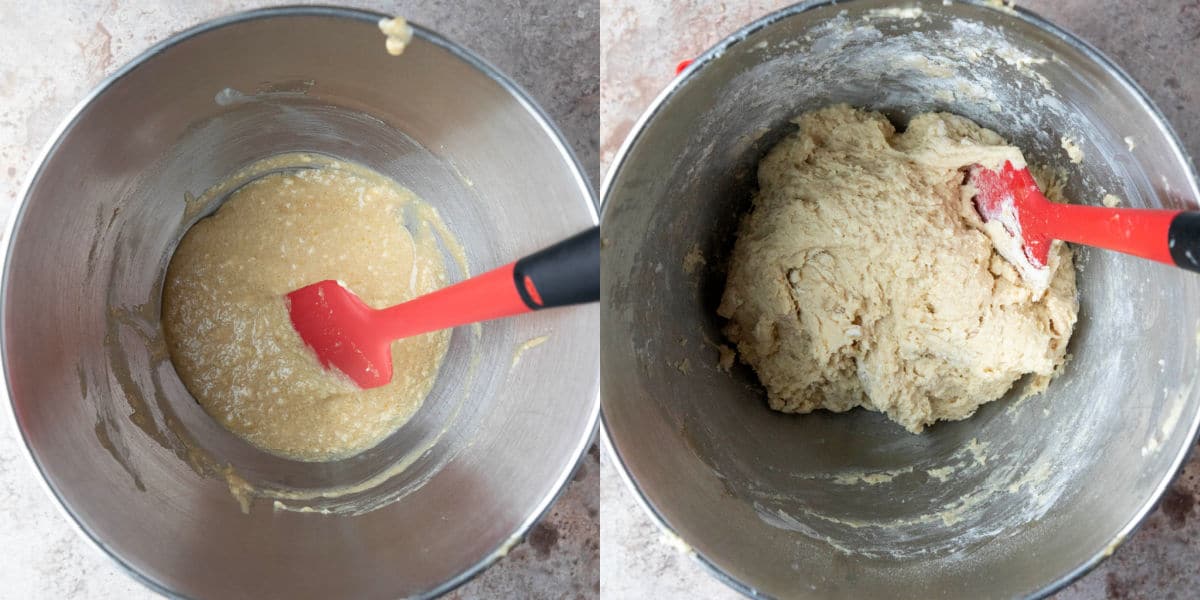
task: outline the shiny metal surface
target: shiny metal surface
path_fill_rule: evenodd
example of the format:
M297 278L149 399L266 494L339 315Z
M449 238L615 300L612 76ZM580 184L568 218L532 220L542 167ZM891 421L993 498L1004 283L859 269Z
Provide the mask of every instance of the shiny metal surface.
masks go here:
M412 421L378 447L357 457L329 464L298 463L263 454L213 423L186 392L165 357L158 310L163 272L174 246L196 215L185 213L185 203L250 161L288 151L318 151L365 164L397 179L435 207L465 247L471 273L498 266L596 222L592 196L577 164L549 121L516 86L471 54L423 28L401 58L389 57L374 23L381 15L329 8L285 8L235 15L189 30L155 47L103 83L62 125L33 172L7 236L3 291L3 361L13 414L36 466L51 492L88 537L143 581L164 593L190 597L376 598L432 595L455 586L505 552L553 500L586 449L597 418L597 308L590 307L542 313L457 331L434 391ZM205 460L232 467L254 487L266 490L244 515L221 474L200 475ZM545 335L547 342L516 357L523 342ZM400 473L368 489L353 489L391 470Z
M728 584L751 596L800 598L931 597L1021 597L1047 594L1110 555L1158 499L1195 441L1200 415L1196 384L1200 314L1190 301L1200 290L1200 280L1180 270L1098 250L1078 250L1081 315L1065 370L1045 394L1021 400L1016 392L961 422L940 424L915 437L874 413L783 415L770 411L752 371L740 364L729 375L717 369L721 321L714 314L724 282L722 264L754 186L756 161L791 128L787 120L801 112L842 101L883 111L901 125L916 112L949 109L993 128L1024 149L1032 163L1064 170L1067 196L1092 205L1111 192L1135 207L1195 207L1199 195L1194 169L1166 122L1131 80L1088 45L1028 13L1000 10L974 2L912 2L920 11L895 11L888 1L807 2L754 22L704 54L653 103L619 151L602 192L602 429L626 476L652 514ZM1082 165L1071 164L1060 146L1063 135L1078 143L1086 155ZM694 248L707 260L693 275L683 265Z

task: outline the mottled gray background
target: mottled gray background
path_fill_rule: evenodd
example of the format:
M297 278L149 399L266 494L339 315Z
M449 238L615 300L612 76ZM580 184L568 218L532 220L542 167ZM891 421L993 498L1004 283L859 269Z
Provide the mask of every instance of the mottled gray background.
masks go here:
M566 2L503 1L350 2L406 15L463 43L518 80L556 118L595 182L599 166L597 144L606 164L644 106L672 78L675 61L698 53L749 20L786 3L763 0L731 1L675 0L671 3L636 0ZM248 0L101 2L74 0L43 2L0 0L0 218L7 218L28 164L67 110L99 80L152 43L212 16L265 4ZM601 477L594 449L553 511L510 556L454 594L462 598L502 597L549 598L594 597L601 573L606 598L731 598L736 596L666 544L607 464ZM1200 7L1199 1L1031 0L1020 2L1091 41L1130 72L1149 92L1180 133L1193 156L1200 152L1200 110L1194 106L1200 87ZM23 457L8 419L0 419L0 578L0 598L142 598L151 596L78 538L51 503ZM1200 461L1194 459L1141 530L1101 567L1061 594L1062 598L1194 598L1200 595L1200 520L1195 507L1200 489ZM603 532L595 520L601 501Z
M297 3L248 0L142 0L138 1L32 0L0 0L0 220L9 218L22 177L58 122L97 82L149 46L176 32L218 15L270 4ZM519 82L560 125L595 184L598 171L599 85L598 4L593 0L475 0L455 2L413 0L409 2L340 2L402 15L442 33L475 51ZM9 418L0 420L0 598L38 599L149 598L153 596L78 536L45 493L25 458ZM453 598L595 598L599 593L598 453L593 447L565 493L546 516L506 558L449 596Z
M606 166L641 112L673 76L677 61L695 56L751 20L790 3L770 0L721 1L713 0L601 0L601 158ZM1037 12L1089 41L1127 70L1150 94L1175 127L1192 156L1200 155L1200 108L1195 104L1200 92L1200 0L1017 0L1017 4ZM1110 560L1057 596L1064 599L1101 598L1200 598L1200 519L1196 507L1200 486L1200 458L1194 458L1138 532ZM653 598L660 600L739 597L666 543L614 471L607 453L603 459L601 482L601 578L605 598Z

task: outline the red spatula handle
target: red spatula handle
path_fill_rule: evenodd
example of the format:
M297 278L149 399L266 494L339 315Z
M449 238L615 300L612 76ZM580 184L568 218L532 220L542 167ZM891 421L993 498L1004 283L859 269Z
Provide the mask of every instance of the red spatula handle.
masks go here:
M512 263L396 306L383 310L378 321L388 337L393 339L516 315L541 309L599 300L599 227L593 228ZM420 319L404 318L420 314Z
M1050 238L1113 250L1146 258L1200 272L1200 213L1195 212L1167 210L1125 209L1049 203L1045 230Z

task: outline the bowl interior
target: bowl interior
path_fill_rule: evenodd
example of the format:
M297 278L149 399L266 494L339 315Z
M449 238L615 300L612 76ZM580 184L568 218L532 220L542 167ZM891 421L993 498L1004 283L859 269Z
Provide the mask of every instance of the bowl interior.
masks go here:
M465 248L467 271L477 275L595 223L590 191L568 151L531 103L488 67L423 29L401 58L388 56L373 14L327 9L268 10L232 18L169 42L116 78L77 113L37 172L14 227L6 267L3 340L9 389L20 428L51 488L86 532L116 558L155 585L188 597L392 597L423 594L456 581L501 552L552 500L588 443L596 415L598 314L594 306L457 329L434 389L414 419L373 450L335 463L305 463L278 458L250 446L212 421L184 389L168 359L159 322L162 279L172 251L189 225L215 205L189 210L189 202L248 163L283 152L318 152L366 165L399 181L436 209ZM521 353L523 343L543 335L546 343ZM239 489L250 504L245 514L230 487ZM453 280L469 274L448 258Z
M717 369L723 321L714 314L724 285L724 264L756 184L755 163L792 128L790 117L837 102L883 111L901 128L916 113L943 110L967 116L1020 146L1032 163L1062 170L1067 197L1092 205L1111 192L1133 207L1194 207L1197 193L1191 167L1168 127L1141 94L1091 52L1023 16L969 3L916 2L910 10L866 0L781 12L736 35L709 54L654 109L610 175L603 207L602 411L612 445L639 491L662 520L707 561L749 589L780 597L905 597L925 594L1009 596L1037 593L1113 549L1164 488L1194 437L1196 423L1197 311L1186 300L1199 290L1194 275L1103 250L1076 251L1081 310L1065 371L1044 394L1019 400L1021 386L966 421L936 424L921 435L911 435L875 412L786 416L767 410L764 393L750 368L739 364L729 375ZM1082 164L1072 164L1060 144L1067 136L1086 154ZM702 269L684 258L697 250L706 258Z

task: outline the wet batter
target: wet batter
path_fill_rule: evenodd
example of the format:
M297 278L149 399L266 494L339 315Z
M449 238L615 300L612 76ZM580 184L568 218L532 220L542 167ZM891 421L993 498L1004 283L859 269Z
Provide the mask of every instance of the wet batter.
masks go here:
M431 388L449 343L448 330L397 341L393 346L394 378L387 386L362 391L341 374L324 370L290 325L285 293L316 281L337 278L370 305L383 308L445 286L448 272L437 239L446 232L436 213L409 191L363 167L321 157L293 155L272 159L271 168L286 164L310 167L266 175L238 189L213 216L201 220L187 232L170 263L164 288L163 321L173 363L186 386L208 413L226 428L268 452L302 461L329 461L354 455L378 443L414 415Z

